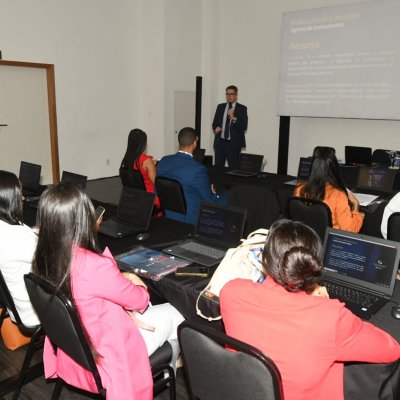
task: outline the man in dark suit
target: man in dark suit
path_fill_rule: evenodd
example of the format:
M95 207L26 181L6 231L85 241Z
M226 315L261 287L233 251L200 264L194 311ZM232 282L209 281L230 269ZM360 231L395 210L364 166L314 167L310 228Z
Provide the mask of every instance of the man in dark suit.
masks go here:
M179 151L175 154L163 157L157 164L157 176L169 178L178 181L182 185L187 207L187 214L185 215L166 210L166 216L173 219L192 224L196 223L199 206L201 201L227 203L227 194L217 195L214 187L209 182L207 171L205 166L193 159L193 152L197 145L198 138L193 128L187 127L181 130L178 135L179 147Z
M244 133L247 129L248 122L247 107L241 104L237 103L238 89L236 86L232 85L226 88L226 96L227 102L218 105L216 111L212 125L215 135L214 143L215 157L215 166L224 166L227 159L228 166L232 168L238 168L241 149L246 146L245 137Z

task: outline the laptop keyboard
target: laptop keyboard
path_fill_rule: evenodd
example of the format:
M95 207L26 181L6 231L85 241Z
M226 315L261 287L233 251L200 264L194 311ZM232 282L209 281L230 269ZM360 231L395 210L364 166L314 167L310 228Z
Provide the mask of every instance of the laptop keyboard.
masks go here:
M331 282L323 281L323 285L326 287L331 298L337 298L343 301L352 303L357 304L367 309L371 308L374 303L380 299L375 296L369 294L355 289L342 286Z
M217 249L216 248L200 244L192 241L192 242L183 243L180 247L186 250L192 251L192 252L203 255L208 256L215 259L219 259L224 257L226 253L226 251Z
M123 234L133 233L137 231L144 230L137 226L134 226L129 224L125 224L121 222L111 219L110 219L105 222L106 226L114 230Z

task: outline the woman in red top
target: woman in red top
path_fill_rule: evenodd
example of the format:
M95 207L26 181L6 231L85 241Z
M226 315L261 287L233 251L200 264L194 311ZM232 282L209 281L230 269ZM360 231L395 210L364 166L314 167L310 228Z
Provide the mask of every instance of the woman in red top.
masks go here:
M141 172L147 192L154 192L154 184L156 176L156 169L153 157L144 153L147 145L147 136L145 132L139 129L134 129L129 132L127 149L121 164L121 167L126 168L132 168ZM155 203L155 207L160 208L159 198L156 196Z
M329 298L325 288L317 285L322 269L322 247L318 236L313 230L300 222L279 220L271 226L263 254L263 265L268 275L262 284L242 279L238 279L228 282L222 289L220 299L221 311L227 334L252 345L261 350L270 357L277 365L282 377L285 400L344 400L344 362L355 361L375 363L389 363L400 359L400 347L398 342L387 333L371 324L363 321L345 308L343 303Z

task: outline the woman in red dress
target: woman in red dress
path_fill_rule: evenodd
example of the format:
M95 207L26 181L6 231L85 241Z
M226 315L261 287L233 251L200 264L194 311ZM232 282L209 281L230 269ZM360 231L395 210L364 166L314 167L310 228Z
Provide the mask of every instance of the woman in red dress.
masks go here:
M156 170L155 163L152 156L145 154L144 152L147 146L147 136L145 132L139 129L134 129L129 132L127 149L121 164L121 167L126 168L132 168L141 172L147 192L154 192L154 184L156 176ZM155 203L155 207L160 208L159 198L156 196Z

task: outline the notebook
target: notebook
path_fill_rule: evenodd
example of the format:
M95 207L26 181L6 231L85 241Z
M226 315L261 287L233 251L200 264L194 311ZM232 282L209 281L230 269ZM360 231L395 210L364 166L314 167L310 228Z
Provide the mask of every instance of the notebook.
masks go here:
M174 272L179 268L185 267L191 263L189 261L163 253L159 251L146 248L142 246L138 246L128 252L119 255L115 257L118 267L123 271L135 273L135 274L158 281L164 276Z
M321 284L327 287L328 292L331 298L337 298L341 301L355 314L364 319L368 319L388 302L393 294L400 255L400 242L389 241L384 239L328 228L325 236L323 261L324 269Z
M238 169L233 170L226 172L226 174L236 176L246 177L250 177L257 176L260 171L261 171L263 162L263 155L250 154L246 153L241 153L239 160L239 165Z
M393 192L395 178L396 176L396 171L392 169L385 167L360 167L359 172L358 178L355 191L358 192L385 196Z
M236 247L240 243L243 233L247 210L242 208L212 203L201 202L193 238L168 248L162 250L166 253L181 257L205 266L212 266L219 263L225 255L227 250L232 247Z
M63 171L62 173L61 182L73 182L80 186L81 186L82 189L85 189L86 187L87 180L87 176L82 175L66 171Z
M117 209L117 217L113 217L103 222L100 227L99 232L111 237L119 238L147 231L151 217L155 198L155 194L140 190L128 187L123 187L119 203Z
M39 186L41 170L41 166L39 165L23 161L21 161L20 165L19 178L20 182L21 180L23 194L25 197L36 196L40 196Z
M295 186L302 181L307 180L308 180L311 170L312 158L301 157L299 161L298 171L297 175L297 179L286 182L284 183L286 184Z

